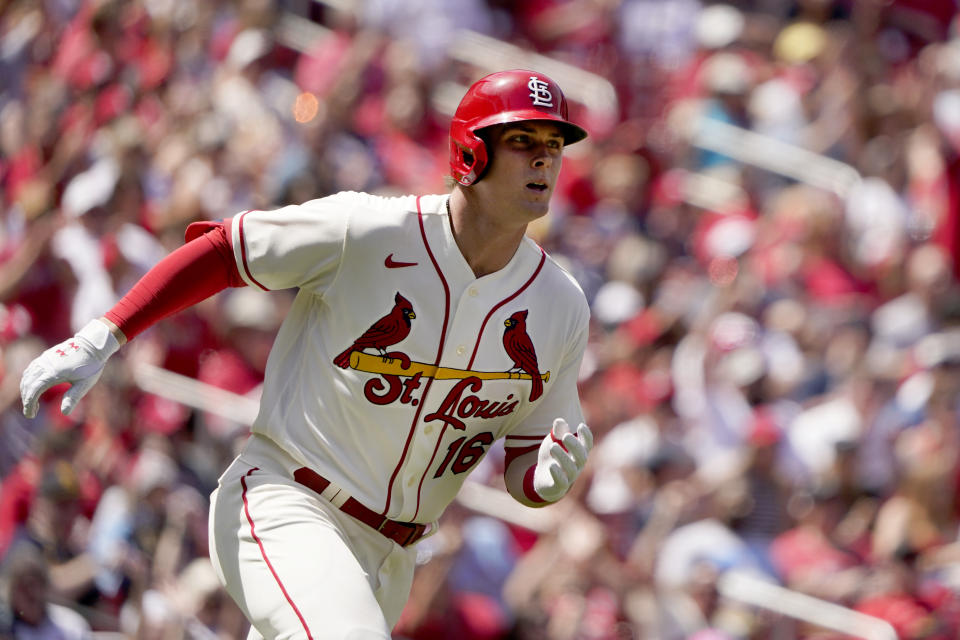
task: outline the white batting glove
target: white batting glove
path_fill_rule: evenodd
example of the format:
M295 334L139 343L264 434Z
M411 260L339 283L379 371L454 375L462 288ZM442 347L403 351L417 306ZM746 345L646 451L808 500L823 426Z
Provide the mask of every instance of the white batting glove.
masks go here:
M565 495L585 466L589 452L593 444L593 436L586 424L580 424L575 435L564 419L559 418L554 421L552 430L541 443L538 454L538 461L534 471L533 487L537 494L547 502L555 502Z
M106 360L119 349L120 344L107 326L98 320L90 320L74 337L46 350L29 364L22 375L20 387L24 415L29 418L36 417L39 397L52 386L66 382L73 383L62 399L61 410L64 415L68 415L101 376Z

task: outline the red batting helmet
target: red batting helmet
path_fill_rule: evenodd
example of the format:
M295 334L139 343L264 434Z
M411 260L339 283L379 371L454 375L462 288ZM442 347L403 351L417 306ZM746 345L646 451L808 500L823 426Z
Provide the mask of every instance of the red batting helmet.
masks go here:
M565 144L572 144L587 137L586 131L568 120L567 104L559 85L542 74L526 70L510 70L490 74L473 84L462 99L452 119L450 131L450 164L452 176L461 184L467 186L476 182L482 174L488 162L488 154L484 142L476 133L483 128L498 124L534 120L543 120L557 122L563 132Z

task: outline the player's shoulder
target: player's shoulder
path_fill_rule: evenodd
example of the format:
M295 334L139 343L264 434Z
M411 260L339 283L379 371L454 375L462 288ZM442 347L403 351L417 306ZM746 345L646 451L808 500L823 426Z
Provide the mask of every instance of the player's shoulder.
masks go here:
M406 215L417 211L416 196L410 195L396 195L392 196L353 191L343 191L306 202L299 206L308 210L320 212L329 210L348 211L355 215L376 216Z
M554 297L561 299L566 305L574 305L589 314L589 306L586 296L581 286L569 269L562 257L558 258L550 254L530 238L526 238L526 250L531 250L544 256L543 268L539 277Z

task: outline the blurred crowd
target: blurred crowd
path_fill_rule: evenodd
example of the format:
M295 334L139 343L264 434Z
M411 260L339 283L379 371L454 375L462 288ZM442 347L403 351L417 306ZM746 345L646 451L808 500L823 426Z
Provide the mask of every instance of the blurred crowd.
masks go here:
M220 587L207 558L207 496L247 433L248 425L143 390L149 364L256 399L269 347L292 295L233 289L166 320L124 348L73 416L63 417L55 388L33 421L20 414L18 382L26 362L109 308L155 262L182 243L186 225L355 189L390 194L444 192L450 96L493 69L464 63L465 29L609 80L618 98L614 117L575 102L572 115L592 136L567 152L551 216L530 228L535 238L577 277L592 304L593 332L581 376L581 398L598 443L572 495L534 520L518 506L452 504L438 534L420 543L418 577L395 637L408 639L839 639L822 604L787 611L788 597L751 602L752 585L771 585L885 620L901 639L960 638L960 287L960 20L953 0L543 0L515 3L492 0L370 0L359 3L251 0L10 0L0 10L0 638L244 638L247 623ZM477 482L498 489L503 450L494 449L473 474ZM577 77L553 74L570 96Z

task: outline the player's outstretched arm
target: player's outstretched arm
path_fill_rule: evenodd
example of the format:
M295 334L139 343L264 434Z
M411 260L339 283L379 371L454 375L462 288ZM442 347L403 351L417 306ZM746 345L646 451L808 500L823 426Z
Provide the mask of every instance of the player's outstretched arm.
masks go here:
M543 439L537 449L511 459L505 471L505 481L508 490L515 499L528 506L539 507L558 501L566 494L586 465L589 452L593 445L593 436L588 426L581 423L574 434L565 419L559 418L554 421L552 431Z
M28 365L21 379L21 396L24 414L30 419L37 415L39 397L52 386L66 382L72 385L63 398L60 411L68 415L97 381L107 360L121 345L161 319L199 302L230 286L245 286L233 258L228 236L224 224L208 224L209 231L192 239L188 228L188 242L159 262L102 318L91 321L73 337L45 351Z

